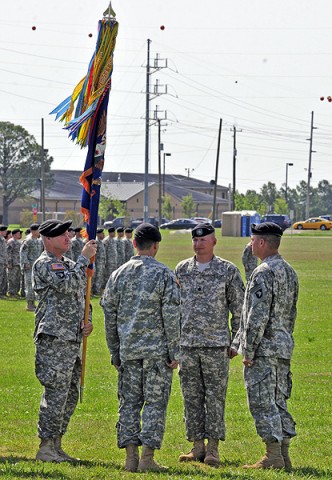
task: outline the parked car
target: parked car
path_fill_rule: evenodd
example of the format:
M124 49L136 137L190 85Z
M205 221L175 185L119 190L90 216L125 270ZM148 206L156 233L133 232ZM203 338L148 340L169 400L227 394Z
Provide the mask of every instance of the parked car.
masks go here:
M111 221L108 221L104 222L103 227L105 229L107 229L111 227L118 228L118 227L131 226L126 224L129 222L126 223L126 217L122 216L124 217L118 217Z
M332 221L332 215L320 215L319 218L322 218L326 220Z
M142 223L143 223L144 220L143 217L141 217L135 220L132 220L131 225L132 228L135 228ZM147 222L157 227L158 227L159 223L157 218L153 217L148 217Z
M284 230L285 230L291 226L291 221L288 215L280 214L268 214L262 217L261 218L261 223L266 222L272 222L277 224Z
M214 221L214 227L217 228L221 228L222 226L222 220L220 219L218 219Z
M212 221L209 218L203 217L192 217L192 220L196 221L198 223L210 223L211 225Z
M292 227L292 228L300 230L305 229L311 229L330 230L332 227L332 221L326 220L322 218L318 217L313 217L315 218L311 218L304 221L295 222Z
M161 225L160 228L163 229L172 229L176 230L185 229L193 229L199 223L189 218L180 218L182 219L177 219Z

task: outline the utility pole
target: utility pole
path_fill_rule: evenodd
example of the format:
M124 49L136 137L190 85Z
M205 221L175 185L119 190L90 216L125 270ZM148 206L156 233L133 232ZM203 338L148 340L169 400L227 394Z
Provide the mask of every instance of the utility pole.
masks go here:
M149 38L147 41L147 55L146 78L146 102L145 125L145 161L144 184L144 210L143 214L144 218L144 222L147 222L148 218L149 203L148 186L149 164L149 123L150 119L149 114L150 92L150 45L151 41Z
M235 203L236 183L236 164L237 156L236 137L237 131L242 132L242 129L238 130L237 130L236 126L233 126L233 178L232 197L232 210L235 210Z
M44 139L44 120L42 117L41 122L41 171L40 198L40 203L42 216L42 220L44 223L45 219L45 160Z
M221 141L222 123L222 119L220 119L219 126L218 142L217 153L216 161L215 176L214 189L213 202L212 221L212 225L214 225L214 222L216 218L216 201L217 191L218 173L219 163L220 145Z
M157 105L154 114L158 127L158 217L159 225L161 225L162 219L162 188L161 165L161 154L163 150L163 145L161 142L161 121L167 119L167 113L168 112L164 111L164 118L162 119L161 120L160 115L161 111L158 110L158 106Z
M312 110L311 115L311 123L310 138L308 139L310 143L309 150L308 174L307 186L306 205L306 218L309 218L310 214L310 185L312 174L311 169L312 157L312 153L316 153L316 152L312 150L313 140L313 130L318 128L313 126L314 118L314 113Z

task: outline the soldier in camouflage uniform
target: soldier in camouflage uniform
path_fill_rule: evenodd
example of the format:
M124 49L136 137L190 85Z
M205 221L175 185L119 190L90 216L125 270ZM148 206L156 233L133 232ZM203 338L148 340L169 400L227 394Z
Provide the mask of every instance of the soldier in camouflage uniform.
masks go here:
M7 292L7 278L6 269L8 260L7 253L7 244L5 238L5 236L7 232L7 226L5 225L0 225L0 296L5 296Z
M271 222L252 225L252 244L253 254L263 262L255 269L247 285L241 320L241 325L233 346L243 355L244 373L249 409L254 419L257 432L266 445L266 453L259 461L252 465L245 465L246 468L285 468L290 471L292 467L288 451L291 438L295 436L295 423L287 408L287 400L290 396L292 384L291 379L290 362L294 346L293 333L297 311L298 285L297 275L293 269L277 252L283 232L280 226Z
M115 235L115 228L111 226L108 230L109 235L103 241L105 249L105 261L104 278L102 288L104 290L108 280L110 276L117 268L117 253Z
M126 458L125 469L129 471L160 471L165 470L153 460L155 449L160 449L164 433L166 412L171 386L173 369L178 365L179 332L180 326L179 291L174 275L169 268L154 259L162 236L157 228L147 223L143 223L136 229L134 243L137 253L124 265L111 274L101 301L105 316L106 337L112 363L118 370L119 419L117 425L118 448L126 448ZM141 459L139 459L138 445L143 445Z
M70 240L68 251L66 253L66 258L73 260L73 255L72 244L71 240L75 237L75 232L73 227L69 227L68 231L68 235Z
M125 258L125 262L129 261L130 259L134 254L134 249L132 241L132 236L133 228L129 227L126 227L124 231L125 237L123 240L124 244Z
M35 295L32 286L32 268L35 261L40 255L43 249L43 244L40 238L39 229L39 224L32 224L30 227L30 235L22 243L20 251L20 261L21 269L24 274L25 295L27 302L26 311L35 311Z
M96 237L97 250L95 259L94 264L94 272L92 280L92 294L96 296L100 296L102 292L102 288L104 279L104 272L106 259L105 248L103 242L104 236L104 232L103 228L99 228L101 229L97 229L97 239Z
M75 460L62 450L61 441L78 401L81 366L81 348L82 336L88 336L92 330L92 323L84 324L85 295L86 285L86 268L89 264L89 260L96 252L96 242L92 240L86 243L76 263L64 257L69 245L69 239L67 231L72 221L63 222L56 220L47 220L41 224L40 230L45 247L44 251L35 263L33 269L33 284L39 302L35 316L35 328L34 337L36 348L35 366L36 376L44 388L40 404L38 428L38 434L41 440L40 447L36 456L37 460L59 462Z
M190 453L179 456L179 461L193 461L198 460L212 466L220 466L220 459L218 449L219 440L225 441L225 431L224 412L229 370L229 350L231 342L239 327L241 310L243 302L244 288L240 273L237 267L230 262L214 255L213 251L217 241L215 235L213 226L209 224L200 224L192 230L192 240L195 256L181 262L176 266L175 273L180 286L181 299L180 377L185 409L186 434L188 441L195 443ZM231 332L229 325L229 313L231 313ZM204 439L209 439L206 447Z
M77 263L77 260L81 253L84 246L84 242L83 238L81 234L82 227L78 227L74 228L75 236L71 241L71 252L72 260Z
M258 263L258 259L253 255L252 251L251 242L249 242L245 247L242 254L242 261L244 268L246 281L248 282L249 279L254 269L257 267Z
M123 241L124 235L124 228L119 226L116 230L117 236L115 239L116 250L117 254L117 268L118 268L125 263L125 245Z
M19 229L14 229L12 232L12 238L8 242L7 246L8 260L8 295L12 297L17 297L20 289L21 276L20 261L20 254L21 242L20 242L22 231Z

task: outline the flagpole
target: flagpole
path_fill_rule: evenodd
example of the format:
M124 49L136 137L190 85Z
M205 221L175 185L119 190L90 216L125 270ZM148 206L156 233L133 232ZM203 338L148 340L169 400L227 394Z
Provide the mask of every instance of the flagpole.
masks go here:
M84 402L83 401L84 386L85 378L86 357L87 349L87 338L89 337L83 336L82 353L82 357L81 361L82 365L81 369L80 390L80 403ZM87 275L87 282L85 304L84 325L87 325L89 321L90 303L91 292L92 276Z

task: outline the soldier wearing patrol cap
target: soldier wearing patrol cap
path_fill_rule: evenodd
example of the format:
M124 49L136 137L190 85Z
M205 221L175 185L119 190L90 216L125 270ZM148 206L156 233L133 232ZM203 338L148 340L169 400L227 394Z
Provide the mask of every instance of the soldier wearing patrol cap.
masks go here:
M82 237L81 230L82 232L82 227L78 227L74 228L75 237L71 240L71 252L72 260L76 262L81 253L84 246L84 241Z
M115 242L117 254L117 268L121 266L121 265L125 263L125 248L123 240L124 236L124 227L119 227L115 230L117 235L115 239Z
M43 244L40 238L39 227L40 225L37 223L33 223L30 227L30 234L22 243L20 250L20 262L21 270L24 274L25 295L27 302L26 311L35 311L35 295L32 286L32 269L33 265L36 260L40 255L43 250Z
M0 297L6 295L7 291L7 278L6 269L8 261L7 250L7 246L5 238L8 229L7 225L0 225Z
M187 439L195 444L190 452L179 457L180 462L198 460L212 466L220 466L220 459L218 449L219 440L225 440L225 429L224 414L229 368L229 353L232 340L239 328L244 289L240 273L237 267L229 261L214 255L214 248L217 242L212 224L198 224L192 231L192 243L195 256L181 262L176 266L175 273L180 285L181 299L180 375L181 386L184 399L186 432ZM232 314L229 329L229 312ZM205 439L209 440L205 446Z
M129 471L161 471L165 469L153 460L155 448L160 450L165 428L165 420L172 379L172 373L178 364L179 332L180 328L179 289L172 271L154 258L158 250L161 236L157 227L147 223L143 223L135 230L134 245L138 253L113 273L108 282L101 301L105 316L106 339L111 356L112 363L118 370L119 420L117 426L118 448L126 448L126 458L125 469ZM142 455L139 461L139 448L142 444Z
M233 346L237 351L243 355L244 373L249 409L254 419L257 432L266 445L266 454L254 464L243 466L247 468L285 468L290 471L292 466L288 451L291 438L295 436L295 423L287 408L287 400L291 394L291 380L290 363L294 347L293 334L297 310L298 288L298 280L295 271L281 256L278 251L283 232L280 226L271 222L252 225L251 243L253 254L261 260L261 264L255 269L247 285L241 320L241 325Z
M133 228L129 227L126 227L124 231L125 237L123 238L125 255L125 262L127 262L134 254L134 249L132 241L132 236Z
M83 336L88 336L92 330L92 323L84 324L85 297L86 283L86 267L90 264L90 259L96 252L96 240L87 241L76 263L65 256L69 246L68 228L72 225L70 220L64 222L52 219L41 223L40 230L45 249L33 266L33 286L39 302L35 315L35 324L34 339L36 347L35 367L36 375L44 389L40 404L38 428L38 435L41 440L40 446L36 456L37 460L53 462L61 462L75 460L62 450L61 441L78 401L81 366L81 358L80 349Z
M103 291L111 274L111 273L117 269L117 253L115 235L115 227L108 227L108 235L103 241L105 249L105 258L106 258L105 262L104 277L102 287Z
M97 250L94 262L94 272L92 280L92 285L91 292L92 290L92 295L96 296L100 296L102 292L103 282L104 278L105 260L106 262L105 248L103 242L104 237L105 237L103 228L98 228L96 232L96 240Z
M8 260L8 295L11 297L17 297L20 289L21 274L20 265L20 254L21 240L20 242L22 231L19 229L12 229L12 238L8 242L7 246Z

